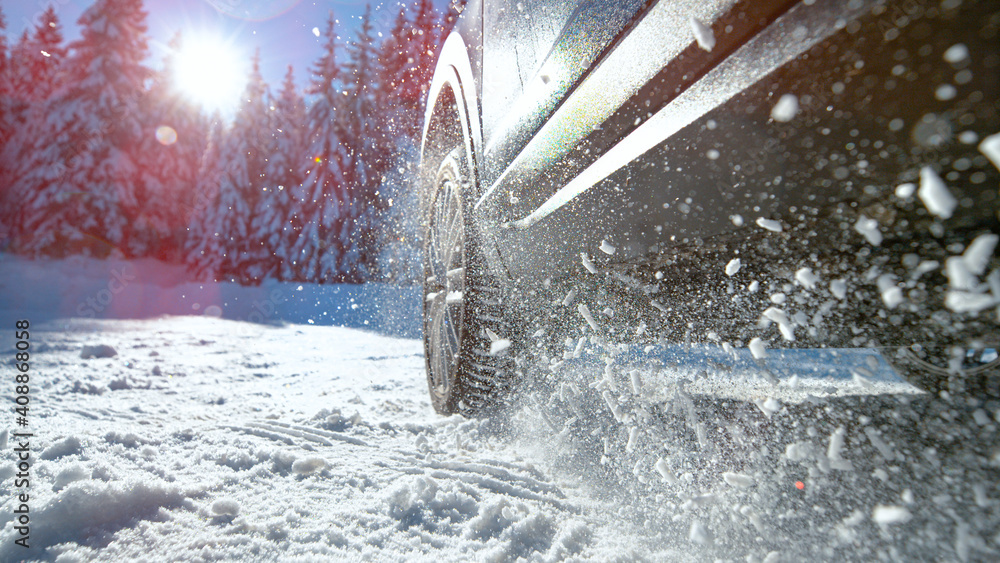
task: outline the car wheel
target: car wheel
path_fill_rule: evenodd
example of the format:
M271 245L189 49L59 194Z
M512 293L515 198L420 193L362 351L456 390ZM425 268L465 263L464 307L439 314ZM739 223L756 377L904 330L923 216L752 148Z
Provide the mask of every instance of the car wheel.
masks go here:
M430 393L434 409L441 414L486 415L502 407L510 393L513 370L509 330L502 292L489 271L467 214L470 182L469 167L460 148L452 151L442 162L434 179L428 210L424 251L423 318L425 354Z
M930 393L938 394L943 391L955 394L964 394L980 397L1000 397L1000 357L995 349L982 349L976 350L960 348L956 349L913 346L898 349L896 353L888 356L891 364L902 377L915 386Z

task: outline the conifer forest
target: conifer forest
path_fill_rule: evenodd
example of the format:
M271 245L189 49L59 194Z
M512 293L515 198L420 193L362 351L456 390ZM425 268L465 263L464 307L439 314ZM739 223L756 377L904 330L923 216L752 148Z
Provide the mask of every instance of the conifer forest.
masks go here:
M77 21L78 38L67 42L65 24L51 6L17 38L9 37L5 18L0 10L0 250L30 257L109 256L158 259L187 265L199 278L255 284L267 279L320 283L378 281L408 282L419 278L419 248L414 185L424 101L439 46L456 13L441 12L427 0L385 7L396 12L394 18L376 19L369 8L363 17L344 22L331 12L326 22L316 22L320 46L307 69L289 67L281 84L267 84L260 72L260 46L250 63L244 90L232 115L208 111L180 92L174 77L175 58L186 38L178 31L161 61L152 58L146 11L141 0L95 0ZM296 86L297 73L307 73L308 87Z

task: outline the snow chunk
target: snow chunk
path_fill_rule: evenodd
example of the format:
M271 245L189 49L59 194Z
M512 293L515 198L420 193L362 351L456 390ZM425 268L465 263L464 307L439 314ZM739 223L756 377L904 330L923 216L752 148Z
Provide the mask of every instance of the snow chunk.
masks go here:
M604 253L609 255L613 255L616 251L616 247L611 244L606 240L602 240L602 242L599 248Z
M635 395L641 395L642 389L642 383L640 377L640 373L638 369L634 369L629 372L630 378L630 382L632 390Z
M723 478L725 482L734 487L742 489L750 487L754 484L754 479L747 475L730 472L723 472Z
M70 436L44 449L39 457L43 460L52 460L64 457L70 455L79 454L83 448L81 442L76 436Z
M782 232L783 229L780 221L768 219L761 217L756 220L756 224L760 227L773 232Z
M979 151L983 154L1000 170L1000 133L997 133L982 140L978 146Z
M891 274L883 274L878 278L877 282L881 295L883 301L889 309L893 309L904 301L904 296L901 288L897 285L895 277Z
M879 246L883 240L883 236L879 229L878 222L863 215L860 215L854 227L855 231L864 236L869 243L875 246Z
M842 300L846 297L847 291L847 287L846 280L841 279L831 281L830 286L830 290L833 295L838 299Z
M670 470L664 458L660 457L653 467L661 474L662 480L670 484L675 484L679 481L677 479Z
M638 427L632 427L629 432L629 437L625 449L627 453L631 453L634 449L638 441L639 433L640 432Z
M912 197L916 191L917 187L914 183L905 183L896 187L895 192L896 196L902 199L908 199Z
M732 276L739 272L741 265L741 260L738 258L734 258L728 262L725 268L725 272L727 276Z
M797 281L807 289L813 290L820 279L809 267L803 267L796 271L795 276L796 281Z
M689 540L694 543L701 545L708 545L712 543L713 539L711 531L703 524L700 521L696 520L692 524L689 533Z
M575 288L569 290L569 291L562 301L562 305L567 306L571 305L575 298L577 294L577 290Z
M771 116L775 121L784 122L791 121L799 111L798 98L792 94L785 94L780 97L778 101L772 109Z
M957 201L937 174L930 166L923 166L920 173L920 187L917 194L926 207L934 215L946 219L950 218L957 205Z
M714 47L716 43L713 30L697 19L692 17L689 21L696 40L700 48L710 52Z
M843 459L841 453L843 449L846 437L846 431L844 427L839 427L835 432L831 434L827 453L827 457L830 463L830 468L838 470L853 471L853 464L848 460Z
M758 337L753 337L749 343L749 348L754 359L762 359L767 357L766 344Z
M756 399L754 402L767 418L771 418L772 415L780 410L782 405L778 400L771 397L764 399Z
M788 341L794 341L795 339L793 328L787 316L783 310L774 307L770 307L763 312L763 317L764 317L776 323L783 338Z
M582 264L587 271L592 274L597 274L598 270L596 266L587 255L586 253L580 253L581 259Z
M985 273L997 244L999 237L995 234L984 234L977 237L968 247L963 254L962 258L968 270L972 273L978 275Z
M1000 303L998 299L988 294L984 294L955 290L950 290L947 294L945 300L946 307L955 312L959 313L978 312L991 307Z
M291 468L295 474L302 475L307 475L323 469L328 465L324 459L317 457L309 457L294 461Z
M223 498L217 500L213 503L211 508L213 513L218 516L224 516L235 517L240 512L240 506L238 502L229 498Z
M586 304L582 303L577 306L578 311L594 332L599 332L600 328L593 317L589 308Z
M963 61L969 57L969 51L965 44L961 43L958 43L948 48L945 52L943 58L946 62L954 64Z
M899 524L907 522L912 518L911 514L906 508L892 505L877 505L874 509L872 515L873 521L880 525Z
M81 359L100 358L108 358L117 356L117 351L109 345L103 344L97 345L84 345L80 355Z
M502 353L508 349L511 345L511 340L503 338L492 341L490 347L490 355L495 356Z
M978 281L968 266L968 264L964 257L953 256L948 258L945 265L945 274L948 279L951 289L958 290L972 290L978 285Z

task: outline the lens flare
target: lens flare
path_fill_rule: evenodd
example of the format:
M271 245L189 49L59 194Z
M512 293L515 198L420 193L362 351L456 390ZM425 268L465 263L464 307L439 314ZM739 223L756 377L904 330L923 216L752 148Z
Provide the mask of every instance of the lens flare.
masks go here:
M155 137L160 144L167 146L174 144L177 140L177 133L172 127L165 125L160 125L155 132Z

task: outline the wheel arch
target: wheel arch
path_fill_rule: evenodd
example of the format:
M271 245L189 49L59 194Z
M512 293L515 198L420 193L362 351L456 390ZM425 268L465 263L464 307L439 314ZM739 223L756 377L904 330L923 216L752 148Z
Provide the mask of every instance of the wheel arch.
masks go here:
M478 185L481 156L479 149L482 145L482 134L475 76L473 72L467 44L459 32L453 31L445 41L429 88L421 141L421 185L425 187L421 192L421 204L427 204L427 188L437 171L437 167L450 150L460 144L465 148L467 160L471 166L470 172Z

